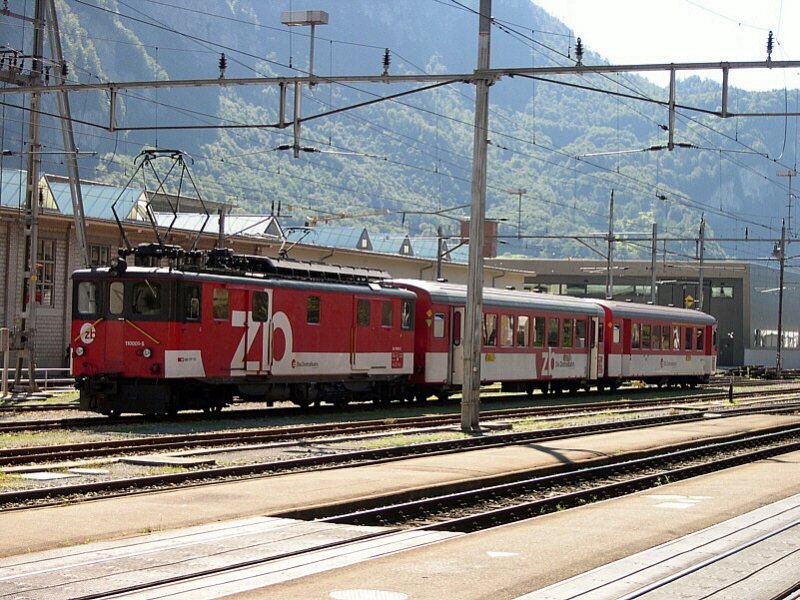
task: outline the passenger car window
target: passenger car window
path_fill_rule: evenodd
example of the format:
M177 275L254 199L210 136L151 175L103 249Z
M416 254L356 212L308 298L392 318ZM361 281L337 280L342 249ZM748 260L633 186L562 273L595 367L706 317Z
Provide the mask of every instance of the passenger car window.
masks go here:
M547 331L548 341L548 347L558 347L559 335L559 318L549 318L548 321Z
M529 321L529 317L524 315L520 315L517 320L517 330L516 345L519 347L527 347L529 343L529 326L528 328Z
M435 313L433 319L433 334L434 338L443 338L445 335L445 315L442 313Z
M495 346L497 341L497 315L493 314L484 314L484 344L487 346Z

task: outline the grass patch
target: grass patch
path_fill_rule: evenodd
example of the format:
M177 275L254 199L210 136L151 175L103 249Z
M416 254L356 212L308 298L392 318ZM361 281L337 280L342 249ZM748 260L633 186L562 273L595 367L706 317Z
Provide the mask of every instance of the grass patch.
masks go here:
M399 434L368 440L363 443L363 447L367 449L378 449L382 448L434 442L449 441L468 437L467 434L456 432L436 432L425 434Z

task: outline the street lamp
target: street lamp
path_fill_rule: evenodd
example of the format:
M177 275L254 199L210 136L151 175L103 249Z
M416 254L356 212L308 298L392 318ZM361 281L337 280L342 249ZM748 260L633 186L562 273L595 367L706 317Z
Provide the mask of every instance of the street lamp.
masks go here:
M521 237L521 212L522 196L527 193L527 189L523 188L510 188L505 191L510 194L518 195L518 217L517 236L519 240Z
M305 11L287 11L281 13L281 23L290 27L297 26L311 26L308 75L313 77L314 42L315 40L315 29L316 25L321 25L328 24L328 13L320 10L309 10ZM301 95L300 84L296 82L294 88L294 110L293 133L294 138L293 149L293 157L298 159L300 150ZM311 81L308 86L313 88L314 84Z

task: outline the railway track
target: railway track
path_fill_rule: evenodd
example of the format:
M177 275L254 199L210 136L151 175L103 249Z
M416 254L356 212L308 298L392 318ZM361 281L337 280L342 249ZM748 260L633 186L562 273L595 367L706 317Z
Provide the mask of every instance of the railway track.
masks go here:
M0 493L0 510L74 502L92 498L140 493L177 486L196 485L208 485L234 479L270 476L281 473L344 467L402 460L412 457L461 452L479 448L483 449L535 443L598 433L620 431L679 422L699 421L705 418L704 414L693 411L670 415L541 430L505 433L376 449L334 453L225 467L201 468L174 473L121 479L109 479L70 485L46 485ZM755 407L732 409L723 413L730 416L769 412L800 411L800 403L774 408Z
M545 476L538 475L530 476L516 474L505 482L488 486L479 486L454 493L430 495L420 500L373 506L343 514L323 516L318 508L312 513L294 512L289 516L300 519L313 518L328 522L354 525L434 529L467 533L534 517L539 515L639 491L676 481L768 458L800 449L800 427L763 434L743 434L722 442L709 443L705 441L659 451L635 460L612 458L608 464Z
M23 465L44 465L56 463L69 463L82 460L118 457L134 454L250 446L314 440L327 437L346 436L359 436L452 426L460 422L460 414L441 415L292 426L287 427L170 435L162 435L57 445L17 447L0 449L0 466L5 468ZM692 404L702 404L705 409L709 403L729 399L726 394L708 394L701 396L647 400L621 401L546 407L536 407L483 411L482 416L484 422L536 418L542 420L611 411L623 416L628 412L656 411L676 406L693 411ZM762 395L746 394L741 396L765 401L776 401L791 398L794 390L789 394L763 391ZM775 410L791 410L791 404L775 405Z
M785 395L800 394L800 386L733 392L709 392L642 400L633 399L572 403L511 409L483 410L481 415L493 419L493 413L504 410L531 411L530 416L556 411L561 411L565 413L592 410L603 410L629 407L648 406L652 407L683 403L718 402L755 398L768 399ZM57 418L53 419L0 421L0 433L27 431L43 431L59 429L77 429L101 425L106 426L123 426L155 422L174 423L203 421L208 423L208 417L202 414L186 413L162 421L138 415L124 416L111 420L102 416ZM293 417L309 414L297 406L287 408L247 409L228 410L214 416L214 422L223 423L230 420ZM482 396L482 402L488 405L527 398L526 394L503 394L495 393ZM314 411L314 415L340 416L347 413L333 407L326 407ZM460 422L460 416L451 416L449 421L455 423ZM633 389L626 390L626 394L638 391ZM431 407L442 406L437 403L432 403ZM398 420L407 419L399 416Z

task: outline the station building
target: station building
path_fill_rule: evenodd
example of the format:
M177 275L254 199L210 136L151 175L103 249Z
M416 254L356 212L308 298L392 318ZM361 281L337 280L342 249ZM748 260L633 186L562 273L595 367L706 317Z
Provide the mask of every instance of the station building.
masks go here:
M115 207L131 246L154 242L154 232L147 212L154 216L161 232L171 229L164 242L207 250L221 244L239 253L275 257L283 253L294 259L383 270L394 277L434 280L438 277L464 284L468 277L468 248L466 239L414 239L403 233L385 233L364 228L323 225L285 229L274 216L231 214L231 206L204 201L208 213L198 214L202 204L195 199L161 196L141 190L85 181L81 183L89 254L93 265L106 265L124 243L111 206ZM721 261L692 262L657 262L654 274L649 261L625 261L614 264L613 297L618 300L700 308L718 318L719 366L765 365L774 367L777 359L778 335L779 270L776 265ZM68 359L71 287L70 274L81 266L76 240L69 185L63 177L44 174L39 183L37 271L35 284L36 316L32 332L35 363L40 369L66 366ZM484 284L488 287L523 289L536 292L603 298L607 296L606 261L496 258L492 247L485 248ZM25 171L2 169L0 173L0 263L6 275L5 285L0 287L0 327L17 330L23 306ZM800 276L787 271L784 276L781 361L784 369L800 369L800 307L796 300ZM168 209L179 205L181 212L177 216Z

